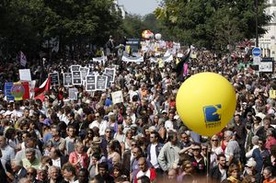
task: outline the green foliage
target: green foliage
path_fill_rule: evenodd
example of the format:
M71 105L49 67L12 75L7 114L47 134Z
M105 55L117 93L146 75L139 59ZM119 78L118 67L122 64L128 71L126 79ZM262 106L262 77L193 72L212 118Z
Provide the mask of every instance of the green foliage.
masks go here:
M122 21L121 13L114 5L112 0L39 0L4 0L0 2L0 21L1 25L0 34L0 48L4 54L15 55L19 50L23 50L27 55L31 55L31 53L38 53L41 48L42 43L50 39L55 37L59 38L61 50L62 50L67 46L74 49L83 50L87 44L101 45L107 41L109 35L117 33Z
M242 0L238 1L234 0L229 0L227 1L221 0L163 0L163 5L156 10L155 15L171 32L178 39L187 44L193 44L200 47L205 47L211 49L217 49L226 48L226 45L235 43L245 38L255 38L255 31L256 27L255 20L256 15L258 15L258 30L259 34L263 34L266 30L262 27L267 24L271 17L264 14L264 10L266 7L264 0L258 0L258 12L257 14L255 0Z

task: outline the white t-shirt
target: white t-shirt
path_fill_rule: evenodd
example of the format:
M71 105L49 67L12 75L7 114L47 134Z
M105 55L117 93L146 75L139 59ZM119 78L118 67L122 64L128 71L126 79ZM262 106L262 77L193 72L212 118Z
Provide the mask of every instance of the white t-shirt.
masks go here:
M159 168L159 166L156 152L156 148L157 144L151 144L150 151L150 155L151 159L150 160L151 163L154 168Z
M90 125L89 123L89 128L92 129L95 127L99 128L99 124L100 125L98 121L96 120L94 120Z
M165 120L165 128L168 130L173 130L173 122L171 120L167 120L166 122Z

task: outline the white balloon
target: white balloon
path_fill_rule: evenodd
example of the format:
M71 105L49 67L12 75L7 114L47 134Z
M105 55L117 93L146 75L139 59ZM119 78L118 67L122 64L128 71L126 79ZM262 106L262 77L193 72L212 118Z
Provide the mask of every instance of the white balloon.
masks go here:
M158 34L155 34L155 39L160 40L162 36L160 33L156 33Z

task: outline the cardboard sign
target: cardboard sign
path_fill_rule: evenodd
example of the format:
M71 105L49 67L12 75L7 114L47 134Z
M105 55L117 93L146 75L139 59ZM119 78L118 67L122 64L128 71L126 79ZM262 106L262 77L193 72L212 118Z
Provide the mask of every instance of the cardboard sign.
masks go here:
M31 76L31 74L30 69L19 69L19 75L20 81L32 81Z
M113 104L122 103L124 102L123 94L122 91L115 91L117 92L112 92L111 94L112 98L112 102Z
M96 89L96 76L94 75L89 75L87 76L86 77L86 91L95 91Z
M78 96L78 89L76 88L69 88L68 93L69 91L69 99L72 100L77 100L78 99L77 94Z
M82 83L81 72L79 71L72 71L72 84L75 85L82 85Z
M105 91L107 87L107 85L108 77L103 75L97 75L96 78L96 90L100 90Z
M50 73L49 75L51 79L50 82L51 80L51 86L58 86L60 84L59 77L59 73L57 72L53 73Z
M69 87L73 85L72 81L73 83L72 73L63 73L63 84L65 87Z

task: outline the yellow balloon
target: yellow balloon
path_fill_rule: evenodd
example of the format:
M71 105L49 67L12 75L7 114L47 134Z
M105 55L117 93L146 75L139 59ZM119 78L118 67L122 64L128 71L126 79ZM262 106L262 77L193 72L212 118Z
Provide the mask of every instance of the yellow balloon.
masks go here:
M204 72L202 73L196 74L187 79L181 86L178 91L176 98L176 105L177 111L181 119L186 126L190 129L201 135L207 136L211 136L221 131L229 122L232 118L235 111L236 105L236 96L234 88L230 82L225 78L219 74L208 72Z

